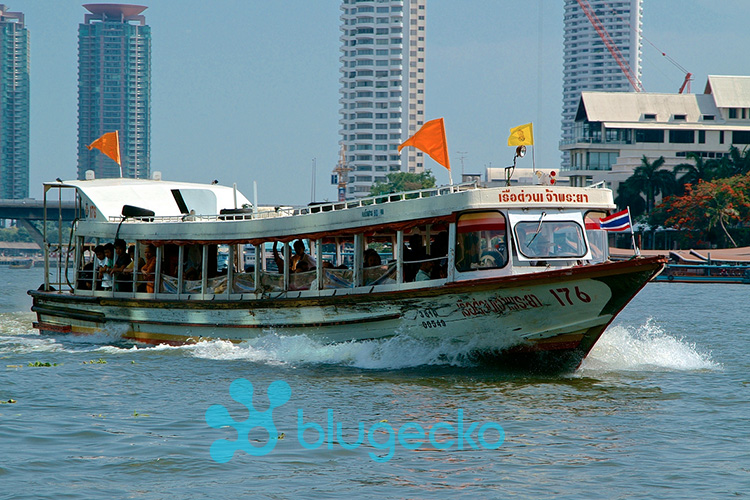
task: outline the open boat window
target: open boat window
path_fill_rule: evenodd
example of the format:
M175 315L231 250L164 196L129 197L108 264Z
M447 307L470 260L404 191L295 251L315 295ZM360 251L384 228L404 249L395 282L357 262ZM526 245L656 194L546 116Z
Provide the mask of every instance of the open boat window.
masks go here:
M587 254L587 250L581 226L576 221L554 220L545 221L543 212L538 220L521 221L516 224L514 229L518 250L524 257L532 259L565 258L582 258Z
M505 267L508 261L506 219L502 213L495 211L487 211L485 212L474 212L462 214L458 219L456 245L456 269L461 272L488 269L495 269Z

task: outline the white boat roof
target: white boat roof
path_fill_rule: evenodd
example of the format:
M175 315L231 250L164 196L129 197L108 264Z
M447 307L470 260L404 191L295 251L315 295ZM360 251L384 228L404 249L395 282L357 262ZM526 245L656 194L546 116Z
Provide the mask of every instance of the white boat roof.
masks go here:
M232 187L192 183L157 180L122 178L111 178L109 179L79 180L45 183L45 187L71 187L77 189L84 203L92 204L97 210L97 218L102 217L106 220L121 215L123 205L130 205L153 211L155 216L180 216L193 210L198 215L217 215L223 209L241 208L251 204L244 195ZM181 207L178 200L184 205Z

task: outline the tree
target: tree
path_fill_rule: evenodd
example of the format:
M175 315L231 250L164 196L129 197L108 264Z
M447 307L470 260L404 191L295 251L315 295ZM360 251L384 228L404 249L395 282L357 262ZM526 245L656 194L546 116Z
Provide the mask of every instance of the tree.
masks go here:
M436 179L432 175L430 169L418 174L414 173L400 172L391 173L387 175L387 182L377 182L371 187L370 194L375 196L405 191L410 191L435 187L436 183Z
M655 198L658 194L667 195L672 194L675 190L675 177L673 172L665 169L661 169L665 161L663 156L650 163L647 157L643 154L641 166L636 167L632 176L625 181L629 190L644 194L646 197L646 212L650 213L653 210Z
M692 152L688 152L686 158L693 161L693 163L682 163L675 166L673 170L677 183L677 194L684 194L686 184L696 185L700 181L710 181L717 177L718 171L717 172L718 163L715 159L706 160L698 153ZM678 178L680 172L686 172Z
M625 181L618 186L617 195L614 201L620 209L624 209L629 206L632 217L636 218L645 212L646 204L639 191L635 189Z
M746 146L741 152L736 146L732 145L729 149L729 157L728 162L731 170L729 175L743 175L750 172L750 150Z
M700 181L695 186L686 185L686 193L682 196L672 196L665 199L650 221L654 223L662 223L676 229L695 233L700 240L712 241L711 232L717 228L721 230L719 237L723 237L736 248L737 244L729 229L750 218L750 176L743 175L707 182Z

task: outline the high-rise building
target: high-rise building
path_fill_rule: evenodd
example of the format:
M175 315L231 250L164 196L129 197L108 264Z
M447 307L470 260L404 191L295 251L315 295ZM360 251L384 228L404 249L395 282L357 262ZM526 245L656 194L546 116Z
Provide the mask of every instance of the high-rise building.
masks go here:
M6 5L0 4L0 198L9 199L20 199L27 198L29 194L29 113L30 107L29 84L29 34L24 23L24 14L19 12L8 12Z
M148 178L150 171L150 51L151 34L142 12L148 7L136 5L114 4L85 4L85 8L90 12L79 26L79 62L78 159L78 179L84 179L86 170L94 170L96 178L120 177L120 168L116 163L95 149L89 151L87 146L103 134L118 130L119 134L123 177Z
M340 126L340 146L345 153L346 168L350 170L347 198L367 196L372 185L379 181L385 182L387 173L400 171L418 173L424 171L424 154L411 148L398 155L397 146L419 129L424 122L425 54L425 28L426 0L343 0L341 7L341 55Z
M563 85L562 146L574 138L574 127L577 109L582 91L596 91L623 92L634 91L634 87L626 74L605 44L578 0L565 0L564 13L564 80ZM589 0L583 3L591 8L591 12L608 34L614 46L618 48L623 61L629 66L633 79L639 82L641 77L641 54L642 0ZM572 167L570 156L563 153L563 171Z

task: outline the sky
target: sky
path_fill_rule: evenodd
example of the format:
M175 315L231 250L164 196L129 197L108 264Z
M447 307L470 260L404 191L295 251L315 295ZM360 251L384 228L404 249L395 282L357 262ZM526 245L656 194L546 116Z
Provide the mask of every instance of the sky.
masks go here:
M330 184L330 175L339 155L340 0L157 0L137 3L148 6L144 13L152 34L151 171L161 171L164 180L208 183L215 179L226 186L234 183L251 200L254 180L258 184L259 204L301 204L336 199L336 186ZM519 167L547 168L558 168L562 93L563 0L427 0L425 120L444 117L454 180L462 173L484 173L484 167L511 165L514 149L506 145L510 127L534 122L534 152L519 161ZM87 12L77 0L4 0L10 11L24 11L31 40L31 197L41 198L43 181L75 178L77 159L77 29ZM707 75L750 75L750 59L745 51L750 44L750 0L643 0L643 86L648 92L676 93L685 75L662 55L662 51L693 74L692 92L703 93ZM427 165L441 184L448 184L448 171L428 158Z

